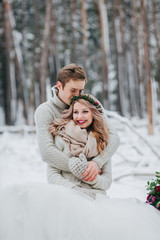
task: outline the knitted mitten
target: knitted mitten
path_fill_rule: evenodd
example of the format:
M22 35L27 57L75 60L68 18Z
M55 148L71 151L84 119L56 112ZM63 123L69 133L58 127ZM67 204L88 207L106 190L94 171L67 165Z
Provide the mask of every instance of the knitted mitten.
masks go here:
M81 153L79 156L80 157L73 157L69 159L69 168L74 175L78 178L81 179L82 177L82 175L86 170L88 166L87 160L84 154Z
M76 186L75 185L72 189L76 190L78 192L86 195L95 200L96 198L96 193L89 189L83 188Z

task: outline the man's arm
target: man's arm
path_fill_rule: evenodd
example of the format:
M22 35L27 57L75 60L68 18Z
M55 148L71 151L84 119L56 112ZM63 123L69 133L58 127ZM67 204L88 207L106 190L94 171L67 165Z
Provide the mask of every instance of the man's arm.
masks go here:
M56 184L65 186L71 188L76 187L76 185L67 179L64 178L61 173L61 170L55 168L48 165L47 170L47 175L48 183L52 184Z
M104 150L102 154L99 154L94 158L90 161L88 163L88 167L86 171L82 174L83 179L82 179L83 181L94 182L94 181L98 175L99 170L100 170L105 163L110 160L112 156L115 152L119 145L120 141L119 137L115 130L111 124L107 116L105 115L104 114L104 118L109 134L109 140L107 145Z
M106 114L104 114L104 120L106 124L109 134L109 138L108 143L103 152L103 154L98 154L94 159L93 157L92 161L96 162L100 169L101 169L104 164L109 160L110 160L112 156L115 152L119 145L120 141L118 134L117 135L116 131L109 120Z
M99 154L89 162L88 163L88 167L87 169L82 175L84 181L88 181L90 182L95 180L97 176L99 171L106 162L110 160L112 156L115 152L119 145L120 141L118 134L117 135L116 131L109 120L102 105L101 104L94 96L90 95L96 101L102 106L103 112L103 117L107 127L109 134L109 139L108 143L103 152L103 154Z
M53 136L50 134L48 129L50 124L53 122L53 115L51 112L51 110L47 104L43 103L45 104L41 104L37 109L35 113L35 117L36 129L38 143L41 156L43 161L44 161L50 165L58 169L70 172L68 165L69 158L61 151L56 147L53 140Z

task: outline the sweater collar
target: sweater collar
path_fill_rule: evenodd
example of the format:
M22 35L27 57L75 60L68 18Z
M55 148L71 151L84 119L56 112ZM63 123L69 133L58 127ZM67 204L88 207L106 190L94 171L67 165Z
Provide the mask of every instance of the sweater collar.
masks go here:
M58 89L56 85L51 88L51 89L53 93L53 98L51 99L54 103L55 104L61 109L64 110L68 108L68 105L61 101L58 97Z

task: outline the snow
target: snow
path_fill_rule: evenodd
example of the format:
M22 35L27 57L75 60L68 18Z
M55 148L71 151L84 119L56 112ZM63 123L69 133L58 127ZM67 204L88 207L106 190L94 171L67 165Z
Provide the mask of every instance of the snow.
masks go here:
M20 134L14 133L10 133L6 131L0 137L0 154L1 158L0 163L0 182L2 187L12 183L16 183L37 182L46 182L46 175L45 171L46 165L41 159L36 141L36 134L30 134L26 132L18 133Z
M132 123L127 119L120 117L119 115L109 111L108 114L112 123L116 128L121 140L120 146L112 158L113 182L108 192L109 197L128 198L133 197L145 201L146 197L146 185L147 181L154 178L155 171L160 171L160 126L154 126L154 135L148 135L147 130L147 120L141 120L137 118L132 119ZM0 133L0 186L4 187L10 184L18 183L47 182L46 177L46 163L42 161L40 155L36 139L35 128L26 126L10 127L4 126L0 128L1 135Z

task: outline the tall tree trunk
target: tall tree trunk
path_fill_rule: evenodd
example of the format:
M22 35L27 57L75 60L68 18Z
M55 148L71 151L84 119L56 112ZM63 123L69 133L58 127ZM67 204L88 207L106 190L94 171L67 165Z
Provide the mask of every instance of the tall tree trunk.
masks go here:
M46 100L46 79L47 75L48 59L49 48L50 32L50 22L51 18L52 4L52 0L47 0L46 3L46 7L45 24L44 35L43 44L44 44L42 49L40 63L39 76L40 74L40 91L41 95L40 97L41 103L45 102Z
M154 33L156 41L157 53L159 67L160 69L160 40L158 32L158 24L156 14L156 4L155 0L152 0L152 15L154 27Z
M144 55L144 63L145 75L147 90L147 109L149 122L148 123L148 132L149 134L153 134L152 113L152 91L151 87L152 87L151 83L150 68L149 56L148 41L148 30L147 25L148 27L147 18L147 3L143 0L141 0L141 14L143 26L143 37Z
M140 51L139 44L139 34L138 36L139 30L138 32L139 21L137 13L138 9L137 8L137 0L133 0L132 3L133 22L133 28L135 36L135 60L136 72L138 80L138 89L136 89L137 103L138 115L143 118L145 110L144 107L145 104L143 96L144 96L144 90L143 86L142 75L140 71L140 62L139 49Z
M29 102L28 91L25 79L25 75L23 62L22 51L21 53L20 43L16 36L13 34L15 46L15 63L17 74L17 79L19 83L20 91L21 89L20 96L20 102L22 102L23 108L23 115L25 119L25 123L28 124L28 118Z
M71 4L71 20L72 36L72 41L71 56L71 62L75 63L77 58L76 49L76 30L77 32L75 25L76 27L76 18L75 20L77 7L76 4L77 6L77 0L73 0Z
M157 16L156 17L158 11L157 10L157 4L156 0L152 0L152 16L154 28L154 32L156 43L157 61L156 76L158 76L158 82L154 82L156 81L153 79L153 83L152 81L154 87L153 88L153 99L155 99L155 101L153 101L154 109L153 109L155 114L153 114L153 116L155 115L155 122L156 120L156 116L158 116L158 105L154 103L158 100L158 91L159 93L159 97L160 95L160 41L158 25L158 21ZM159 86L158 88L158 84L159 82ZM157 83L157 88L156 86ZM157 118L158 120L158 117Z
M116 1L112 3L112 6L114 14L114 31L116 44L117 62L117 72L119 96L119 105L120 111L123 116L126 116L127 112L127 105L128 97L126 96L127 94L128 88L127 83L126 66L125 47L125 43L123 27L122 12L120 4L120 0L116 0Z
M13 30L12 25L13 23L10 18L12 15L12 11L10 2L6 0L3 0L3 37L2 35L3 41L3 61L4 81L5 101L5 121L7 125L13 125L15 121L16 115L16 99L17 95L16 93L15 72L15 61L14 63L15 56L14 45L12 33Z
M128 92L128 97L130 104L129 108L130 110L131 116L137 116L137 98L138 98L136 93L136 88L138 88L137 83L137 75L135 73L135 62L133 61L134 59L135 49L133 45L132 45L128 51L126 53L127 66L128 76L128 89L126 89Z
M63 23L62 22L63 30L63 35L62 33L63 41L63 57L64 55L63 60L63 66L66 65L67 65L71 62L71 58L70 51L72 43L71 42L71 19L72 21L71 14L71 1L65 0L63 2L63 6L64 8L63 10L64 14L64 18L62 15Z
M40 36L39 35L38 22L40 15L39 17L39 13L38 0L34 0L33 2L34 14L34 24L33 28L34 36L34 40L33 47L34 51L33 58L33 72L31 74L31 78L30 91L29 89L30 95L30 105L32 109L35 109L40 103L40 96L39 91L36 91L36 88L40 89L38 78L38 74L39 70L38 61L39 54L37 54L36 49L38 48L39 44L39 42L38 41Z
M50 44L49 61L49 65L50 81L50 85L52 86L56 84L57 75L59 68L60 70L60 65L58 57L57 46L56 29L56 21L55 12L54 1L52 1L53 5L52 3L51 21L51 32L50 36L51 40L50 39L51 44Z
M156 75L158 76L159 90L159 94L160 92L160 41L158 25L158 20L156 16L156 12L158 11L156 8L156 1L154 0L152 0L152 13L154 28L154 33L156 42L157 54L156 53L157 57L157 73Z
M85 71L87 70L86 67L87 51L88 40L87 33L87 20L86 5L85 0L81 0L81 11L82 27L82 33L83 49L82 53L83 59L83 66Z
M108 90L109 86L108 79L108 57L109 53L108 52L109 48L107 45L107 44L109 45L109 38L108 33L109 35L108 22L107 11L106 6L104 2L104 0L100 0L99 2L98 0L98 5L100 18L100 22L101 38L102 59L102 80L103 84L102 91L102 99L105 110L109 108L109 97Z

